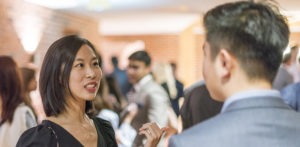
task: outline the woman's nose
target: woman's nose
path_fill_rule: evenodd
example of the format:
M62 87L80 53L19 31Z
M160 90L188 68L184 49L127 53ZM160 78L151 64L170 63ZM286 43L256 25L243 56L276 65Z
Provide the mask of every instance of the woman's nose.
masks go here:
M88 78L95 78L96 76L96 71L94 71L94 68L93 70L90 66L88 69L87 67L86 76Z

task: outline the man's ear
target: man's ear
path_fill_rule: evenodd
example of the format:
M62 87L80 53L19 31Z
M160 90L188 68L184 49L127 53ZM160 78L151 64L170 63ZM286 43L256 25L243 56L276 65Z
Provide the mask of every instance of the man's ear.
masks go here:
M235 58L228 52L229 51L225 49L221 49L218 55L218 58L219 62L218 60L219 65L217 66L221 67L219 69L219 73L218 71L219 75L223 78L222 79L226 80L226 79L230 78L231 75L234 67L235 65Z

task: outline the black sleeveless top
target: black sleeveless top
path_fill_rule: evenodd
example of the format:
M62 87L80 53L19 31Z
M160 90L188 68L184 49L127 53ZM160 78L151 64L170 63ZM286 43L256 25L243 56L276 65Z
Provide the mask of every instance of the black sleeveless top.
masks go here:
M57 124L48 120L43 120L41 124L36 127L29 129L22 134L17 144L17 147L71 147L83 147L83 146L79 141L63 128ZM115 138L115 134L113 129L111 125L108 121L98 118L93 118L94 123L97 131L98 137L98 141L97 146L100 147L117 147L117 144Z

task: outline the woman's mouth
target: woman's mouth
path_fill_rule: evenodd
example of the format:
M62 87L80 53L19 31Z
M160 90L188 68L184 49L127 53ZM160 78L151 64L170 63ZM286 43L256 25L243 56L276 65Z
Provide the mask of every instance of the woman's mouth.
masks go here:
M87 84L83 87L90 93L95 93L97 89L97 84L98 86L97 82L91 82Z

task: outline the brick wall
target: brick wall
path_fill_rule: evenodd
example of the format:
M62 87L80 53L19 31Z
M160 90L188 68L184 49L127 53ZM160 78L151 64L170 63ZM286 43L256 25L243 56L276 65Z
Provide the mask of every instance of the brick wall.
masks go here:
M177 60L179 55L178 52L178 36L176 35L138 35L134 36L104 36L101 40L101 49L100 49L103 55L105 66L109 71L111 70L110 59L111 56L114 55L121 57L125 50L128 45L137 41L143 42L144 44L144 49L148 51L151 56L153 60L153 62L164 62L175 61ZM121 59L121 62L125 62L127 57L123 57L123 59ZM127 65L123 63L119 63L124 66L123 67L123 68Z
M70 14L60 11L55 11L50 9L35 5L27 3L22 0L1 0L0 5L0 14L1 34L0 41L1 39L0 55L10 55L21 65L29 61L30 53L24 51L25 47L22 43L22 39L28 39L33 42L28 46L32 45L36 47L35 58L35 63L39 67L43 59L44 55L51 43L64 35L69 34L79 34L84 37L88 39L95 44L95 46L99 48L99 43L100 35L98 32L98 21L91 18L85 16L81 16L74 14Z
M291 32L290 39L290 45L292 45L296 44L300 45L300 32L293 32L292 34Z
M11 10L11 4L9 0L4 0L0 2L0 27L1 25L0 30L1 34L0 35L0 55L8 55L13 57L18 61L16 62L21 63L22 59L28 60L28 56L25 51L24 51L19 39L18 38L16 30L14 29L13 22L14 20L10 17L8 12Z

